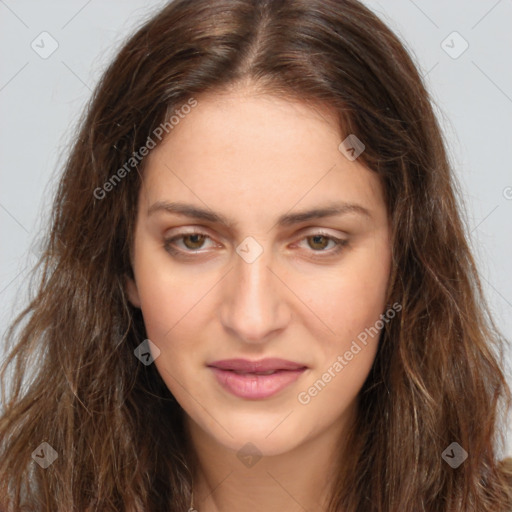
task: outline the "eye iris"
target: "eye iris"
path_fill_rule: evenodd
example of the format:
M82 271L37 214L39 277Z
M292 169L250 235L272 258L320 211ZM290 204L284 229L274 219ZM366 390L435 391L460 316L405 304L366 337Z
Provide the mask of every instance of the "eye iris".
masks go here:
M189 235L185 235L183 238L184 243L187 248L192 249L197 249L201 247L203 245L204 241L205 235L197 234L193 234ZM187 240L191 240L192 238L192 246L190 246L187 242ZM194 244L199 244L197 245Z
M318 239L324 239L322 240L326 243L320 243L321 247L313 247L313 246L310 242L310 245L312 248L323 249L326 247L329 241L324 235L316 235L308 237L308 244L310 240L314 240L313 244L317 244L318 243Z

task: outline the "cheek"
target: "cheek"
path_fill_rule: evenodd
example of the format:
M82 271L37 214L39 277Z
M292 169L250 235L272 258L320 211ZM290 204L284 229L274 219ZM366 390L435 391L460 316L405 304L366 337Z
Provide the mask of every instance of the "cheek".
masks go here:
M333 422L348 409L362 387L369 373L377 353L379 336L382 328L381 316L386 310L385 300L389 275L389 262L380 252L380 261L371 250L366 256L360 253L357 259L353 259L333 278L324 282L324 293L317 292L315 301L317 309L322 312L331 331L328 335L316 336L321 353L317 366L298 397L299 402L311 416L319 418L314 423Z
M200 276L189 267L176 265L163 246L155 241L151 235L144 232L143 228L138 228L141 230L136 232L134 271L139 298L148 337L165 341L164 336L186 315L194 314L194 308L211 286L209 278L204 275Z
M166 255L158 255L156 258L154 253L141 253L135 269L137 285L147 336L163 350L170 348L170 340L175 345L176 332L180 332L178 339L184 339L183 329L190 325L191 320L199 315L201 302L212 285L211 280L205 276L200 277L181 271L164 259Z
M138 288L141 301L141 307L148 336L151 340L152 336L157 340L161 340L165 334L169 331L178 320L178 316L183 298L180 299L180 294L175 293L176 287L174 280L155 269L155 271L150 273L146 270L142 271L138 276Z
M390 257L384 244L376 244L349 254L342 265L320 279L312 280L305 284L307 288L308 305L329 329L327 345L341 349L367 327L374 325L384 311L390 266ZM327 339L323 335L321 339Z
M190 376L189 366L191 357L197 356L197 347L193 340L198 340L201 330L199 317L204 318L205 312L201 310L201 298L207 294L208 286L202 286L198 284L203 280L183 279L177 271L160 270L165 267L150 267L151 271L143 271L138 275L139 279L138 286L142 312L147 336L158 348L160 352L154 363L166 386L180 403L187 403L190 399L183 386L190 388Z

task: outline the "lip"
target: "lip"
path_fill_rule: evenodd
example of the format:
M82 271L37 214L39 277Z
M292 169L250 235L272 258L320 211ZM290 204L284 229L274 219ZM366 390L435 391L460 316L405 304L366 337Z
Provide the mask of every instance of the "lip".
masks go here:
M302 364L278 358L269 358L257 361L253 361L242 359L233 359L214 362L208 365L222 387L237 397L248 399L263 399L273 396L294 382L303 374L308 367ZM267 375L258 374L255 372L271 372L275 372Z
M218 368L222 370L228 370L246 372L250 373L257 372L262 372L276 370L296 370L302 368L306 368L306 365L283 359L277 358L267 358L253 361L240 358L234 359L220 360L209 364L208 366Z

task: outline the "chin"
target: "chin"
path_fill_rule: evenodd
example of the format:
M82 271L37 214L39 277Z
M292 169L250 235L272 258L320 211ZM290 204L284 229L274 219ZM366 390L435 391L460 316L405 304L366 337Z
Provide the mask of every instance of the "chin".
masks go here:
M268 433L259 432L259 434L249 435L241 431L240 435L236 435L232 438L228 438L218 439L218 441L228 448L236 452L237 456L242 459L247 455L257 455L264 457L281 455L289 452L293 450L301 440L296 438L291 440L289 435L287 439L277 436L272 439L272 435L267 437Z
M289 425L279 424L287 415L283 415L278 421L268 421L257 424L253 421L242 421L238 425L233 422L226 426L226 429L229 433L219 427L209 432L210 436L214 437L218 443L234 451L239 455L244 455L244 451L251 452L253 444L256 452L263 456L269 456L280 455L290 451L297 447L300 443L304 442L305 437L305 431L298 432L294 425Z

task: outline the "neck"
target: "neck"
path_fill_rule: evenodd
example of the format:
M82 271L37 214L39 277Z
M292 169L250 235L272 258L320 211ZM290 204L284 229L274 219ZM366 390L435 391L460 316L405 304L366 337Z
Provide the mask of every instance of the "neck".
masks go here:
M194 472L194 491L193 495L194 507L198 512L223 512L235 510L239 512L259 512L263 509L267 512L301 512L308 510L327 512L335 471L347 425L348 414L342 422L333 424L330 429L282 454L252 458L244 456L245 462L241 461L239 453L224 446L208 435L193 421L187 415L186 422L196 457L197 465Z

